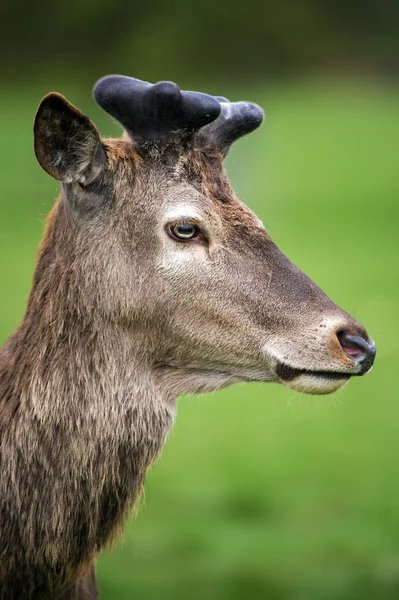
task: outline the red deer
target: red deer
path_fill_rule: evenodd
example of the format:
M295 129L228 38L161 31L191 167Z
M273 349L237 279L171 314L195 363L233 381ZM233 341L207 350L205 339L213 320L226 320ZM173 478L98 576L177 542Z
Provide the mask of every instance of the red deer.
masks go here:
M126 129L121 139L102 139L93 123L62 96L52 92L41 101L34 123L34 150L39 163L48 174L61 182L61 193L49 217L39 253L31 291L22 323L0 350L0 596L2 600L39 599L80 600L97 598L94 563L97 554L117 533L140 493L146 472L161 451L174 420L176 397L186 393L200 393L243 381L279 382L303 393L326 394L337 390L353 376L366 374L374 363L375 347L363 327L329 299L320 288L279 251L256 216L236 198L222 166L231 143L261 125L263 114L259 106L194 92L182 92L173 82L150 84L123 76L110 76L98 81L94 91L95 100Z

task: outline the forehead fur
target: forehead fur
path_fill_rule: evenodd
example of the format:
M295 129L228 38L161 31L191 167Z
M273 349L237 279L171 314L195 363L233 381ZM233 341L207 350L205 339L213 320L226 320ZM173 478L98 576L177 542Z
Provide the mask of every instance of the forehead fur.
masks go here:
M264 229L258 218L245 206L236 197L223 166L223 153L211 153L195 148L187 149L183 154L180 147L164 149L160 152L154 152L146 154L136 148L133 142L125 136L121 139L108 139L104 141L109 167L113 171L122 171L127 185L152 175L156 178L158 174L162 175L163 183L167 180L169 184L187 184L211 201L212 205L224 221L235 227L243 228L247 233L261 230L264 236Z

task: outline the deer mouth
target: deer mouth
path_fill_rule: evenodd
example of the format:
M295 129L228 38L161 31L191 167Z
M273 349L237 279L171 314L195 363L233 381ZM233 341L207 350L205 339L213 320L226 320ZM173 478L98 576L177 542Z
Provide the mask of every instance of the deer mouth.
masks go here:
M276 373L283 381L288 383L292 381L298 377L305 375L313 377L317 377L330 380L331 381L344 380L348 380L353 374L347 373L330 371L316 370L314 371L306 369L300 369L291 367L285 364L279 363L276 368Z
M332 393L343 387L349 380L352 374L347 372L342 372L332 371L300 369L291 367L280 362L276 367L275 371L283 384L299 392L310 394L323 395Z

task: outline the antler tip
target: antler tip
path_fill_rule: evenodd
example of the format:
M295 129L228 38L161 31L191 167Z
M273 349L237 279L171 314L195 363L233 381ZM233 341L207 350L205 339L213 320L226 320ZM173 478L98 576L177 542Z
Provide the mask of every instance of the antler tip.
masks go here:
M159 96L167 98L171 100L176 99L176 100L180 99L181 95L181 91L179 87L175 83L168 81L161 81L155 84L154 84L149 88L148 92L152 95Z

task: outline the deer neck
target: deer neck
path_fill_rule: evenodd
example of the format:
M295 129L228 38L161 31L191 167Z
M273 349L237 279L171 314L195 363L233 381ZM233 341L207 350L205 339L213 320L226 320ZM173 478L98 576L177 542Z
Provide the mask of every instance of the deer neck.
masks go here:
M165 397L144 358L139 351L140 339L105 323L98 325L94 319L64 312L61 321L44 300L40 310L34 308L41 304L31 299L24 321L0 352L0 426L2 438L0 495L8 509L9 532L3 532L10 556L14 555L14 564L19 564L14 552L25 553L20 559L48 573L62 564L68 572L92 559L117 531L128 509L132 507L140 492L146 471L161 451L174 418L174 401ZM21 523L20 514L27 518ZM16 531L19 538L12 541Z

